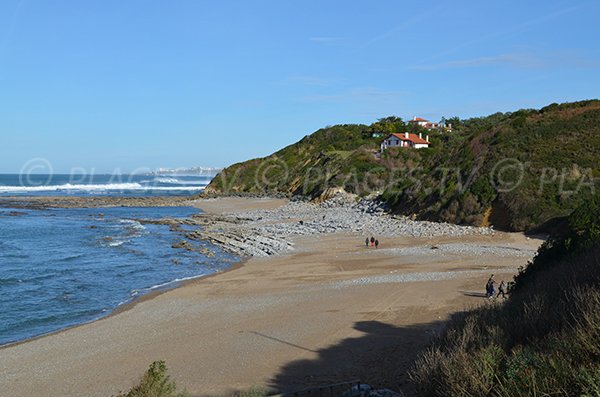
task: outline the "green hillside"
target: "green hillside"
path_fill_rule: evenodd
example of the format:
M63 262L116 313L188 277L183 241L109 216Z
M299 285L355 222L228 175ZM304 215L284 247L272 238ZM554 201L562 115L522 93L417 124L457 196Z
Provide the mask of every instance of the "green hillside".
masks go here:
M535 259L519 273L509 298L503 305L498 302L456 314L443 334L416 361L410 375L421 396L455 397L480 396L514 397L537 396L600 396L600 196L596 196L577 209L567 220L567 230L541 247Z
M426 131L406 124L399 118L390 117L369 125L338 125L321 129L270 156L232 165L216 177L207 189L207 193L226 194L236 193L301 195L316 198L331 187L342 187L348 192L364 195L376 192L397 212L425 219L475 225L490 224L506 230L528 230L546 223L554 218L566 216L594 191L594 181L600 174L600 100L550 105L539 110L523 110L464 120L451 119L455 128L453 132ZM379 146L383 138L374 135L407 131L428 135L432 145L427 149L393 148L379 154Z

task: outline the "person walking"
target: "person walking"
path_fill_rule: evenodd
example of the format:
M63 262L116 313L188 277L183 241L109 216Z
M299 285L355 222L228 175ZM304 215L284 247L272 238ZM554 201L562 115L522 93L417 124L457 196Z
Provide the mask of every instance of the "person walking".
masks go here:
M502 298L506 298L506 284L504 280L502 280L499 285L498 290L497 298L501 296L499 295L502 295Z
M486 296L489 300L490 299L494 297L495 290L494 292L494 284L495 282L493 278L495 276L492 274L488 280L486 284Z
M365 241L366 246L368 249L369 245L369 238L367 237Z
M376 250L378 248L379 244L379 240L377 239L375 240L375 244Z
M375 242L375 238L373 237L371 237L370 240L371 246L373 247Z

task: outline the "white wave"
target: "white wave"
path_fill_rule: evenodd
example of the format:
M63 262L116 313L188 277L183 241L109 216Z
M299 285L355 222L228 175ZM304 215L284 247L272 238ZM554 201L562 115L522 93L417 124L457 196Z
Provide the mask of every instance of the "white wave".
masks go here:
M182 182L175 178L161 177L156 177L158 178L154 178L153 182L162 183L178 184Z
M66 183L68 184L56 185L28 186L0 186L0 192L10 192L29 191L33 192L38 191L48 191L71 190L85 190L89 191L106 190L133 190L143 188L139 183L127 183L105 184L74 184Z
M131 225L134 226L144 228L144 226L138 221L134 219L120 219L118 223Z
M173 280L163 283L152 286L148 288L147 289L147 290L152 291L157 289L161 289L167 286L178 283L203 277L207 276L207 274L200 274L198 275L180 278L177 278Z
M116 183L114 184L72 184L54 185L32 186L0 186L0 193L37 192L66 191L87 191L91 192L98 191L151 191L155 190L168 191L194 191L203 190L207 185L193 186L163 187L143 186L138 183Z
M146 288L138 289L134 289L129 292L129 299L120 302L117 306L121 306L125 304L129 304L140 295L143 295L152 291L160 289L166 289L171 285L180 283L186 281L201 278L210 275L210 273L205 273L192 276L179 278L159 284Z
M126 225L127 228L138 232L144 232L147 228L139 222L135 220L125 219L123 219L119 221L119 222Z

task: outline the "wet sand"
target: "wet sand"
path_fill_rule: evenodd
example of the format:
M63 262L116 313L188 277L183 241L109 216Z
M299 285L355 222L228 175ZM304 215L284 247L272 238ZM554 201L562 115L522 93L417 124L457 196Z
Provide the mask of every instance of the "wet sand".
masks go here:
M138 303L107 318L24 343L0 349L0 388L3 396L110 396L133 386L152 361L165 359L173 379L193 396L224 395L254 386L261 386L274 391L288 391L325 383L358 379L365 383L409 392L405 373L417 353L427 344L432 333L440 329L449 314L473 305L486 304L480 294L490 273L496 273L496 280L508 280L526 260L521 256L500 256L482 251L478 256L433 249L412 253L401 248L449 245L456 243L533 250L541 243L518 234L497 233L493 236L474 236L431 238L398 237L382 240L379 250L364 248L364 237L340 232L326 235L293 237L294 250L282 256L250 259L245 265L209 278L197 280ZM233 210L266 209L282 205L285 200L237 199L201 200L195 204L209 213L229 212Z

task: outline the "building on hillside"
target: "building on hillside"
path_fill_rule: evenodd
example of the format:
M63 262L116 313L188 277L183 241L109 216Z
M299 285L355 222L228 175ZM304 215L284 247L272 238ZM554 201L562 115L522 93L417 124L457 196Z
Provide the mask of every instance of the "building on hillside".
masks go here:
M432 122L428 120L418 117L414 116L412 120L408 122L413 125L417 125L421 127L430 130L439 128L438 127L438 123Z
M448 132L452 132L453 130L452 128L452 124L448 122L443 116L438 125L438 129L447 131Z
M430 144L429 140L427 135L424 140L421 133L418 135L406 132L402 134L399 133L391 134L381 143L381 152L389 148L398 147L413 148L417 149L424 148L428 148Z
M428 130L437 130L452 131L452 125L445 120L445 118L442 118L442 121L439 123L432 122L428 120L418 117L414 116L413 119L408 122L412 125L417 125Z

